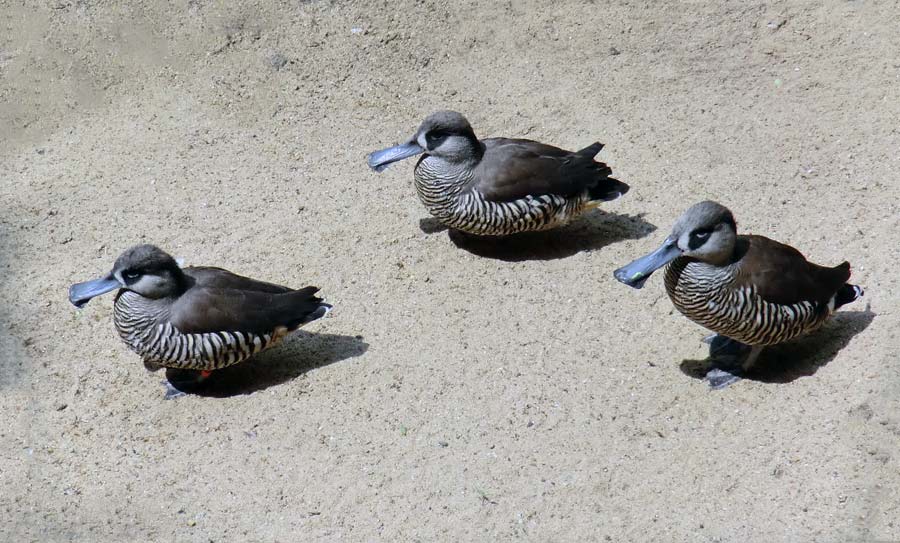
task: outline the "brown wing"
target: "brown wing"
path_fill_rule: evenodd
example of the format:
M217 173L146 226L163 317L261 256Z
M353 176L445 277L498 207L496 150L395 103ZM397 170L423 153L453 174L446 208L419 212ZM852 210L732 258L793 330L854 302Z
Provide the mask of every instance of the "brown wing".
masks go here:
M758 294L765 300L772 303L787 305L805 301L826 303L850 277L850 264L846 262L832 268L821 266L808 262L804 256L794 248L762 236L738 236L749 243L749 247L741 262L740 274L743 281L756 286Z
M183 333L196 333L236 331L264 334L283 326L292 329L322 316L328 306L321 298L315 296L318 287L308 287L298 290L279 293L197 286L188 289L173 305L170 314L170 322Z
M202 287L232 289L261 292L278 293L292 292L290 288L245 277L217 267L187 267L183 269L185 274L194 279L196 285Z
M572 196L587 190L596 189L604 190L607 183L611 192L620 183L607 177L613 172L606 164L594 161L593 157L600 151L603 145L596 143L576 153L530 140L500 138L482 139L486 150L475 172L475 187L487 200L497 202L513 201L529 196L553 195Z

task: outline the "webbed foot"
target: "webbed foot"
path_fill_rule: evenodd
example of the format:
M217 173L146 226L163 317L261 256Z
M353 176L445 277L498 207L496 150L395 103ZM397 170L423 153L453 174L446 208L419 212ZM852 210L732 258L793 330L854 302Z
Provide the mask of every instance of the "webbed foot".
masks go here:
M166 378L160 382L165 388L164 400L171 400L187 395L187 393L178 389L170 382Z
M166 379L161 382L166 387L165 398L167 400L178 398L194 391L201 387L210 376L212 372L205 370L190 370L175 368L166 368Z
M764 346L750 346L722 336L715 336L710 342L710 356L711 366L706 375L705 379L713 390L719 390L727 387L745 377L748 371L756 361Z
M707 373L704 380L708 381L709 385L712 390L719 390L725 388L742 379L742 378L737 371L733 373L724 369L713 367Z

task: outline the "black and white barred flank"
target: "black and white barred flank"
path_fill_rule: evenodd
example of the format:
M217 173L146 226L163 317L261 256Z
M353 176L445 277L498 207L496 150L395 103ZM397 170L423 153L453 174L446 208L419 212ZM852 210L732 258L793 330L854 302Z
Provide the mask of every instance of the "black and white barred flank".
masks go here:
M769 302L759 296L754 286L731 287L737 270L737 265L718 267L684 258L678 258L667 266L665 274L666 289L673 303L680 312L697 323L721 335L748 345L771 345L786 341L816 328L824 322L835 308L834 296L828 304L811 301L803 301L792 304L778 304Z
M236 331L227 331L183 334L159 314L158 306L151 301L131 291L122 291L116 300L114 310L114 322L119 335L128 346L141 355L147 368L153 370L165 367L198 370L215 370L239 363L279 342L289 331L283 327L271 333L259 334Z
M437 172L431 169L428 161L423 161L416 169L414 178L417 191L420 199L432 215L449 227L474 234L499 236L525 231L537 231L550 229L564 224L589 207L590 198L585 194L568 198L557 195L528 196L509 202L487 201L479 191L468 189L469 181L464 172Z

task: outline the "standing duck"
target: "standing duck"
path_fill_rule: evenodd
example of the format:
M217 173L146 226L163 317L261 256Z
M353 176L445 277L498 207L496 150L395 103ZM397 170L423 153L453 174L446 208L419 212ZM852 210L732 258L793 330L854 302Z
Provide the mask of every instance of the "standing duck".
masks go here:
M191 371L197 383L207 378L211 371L236 364L278 343L289 333L305 324L323 317L332 308L315 295L319 288L309 287L298 290L250 279L216 267L180 267L170 255L153 245L138 245L127 250L117 259L111 272L102 278L72 285L69 290L69 300L79 309L96 296L118 289L114 305L114 324L122 340L143 358L144 366L152 372L164 367ZM167 398L181 394L167 381Z
M526 139L488 138L479 141L465 116L453 111L439 111L428 116L413 137L405 143L369 154L368 165L379 173L391 163L423 153L415 168L414 176L417 193L431 214L448 227L471 234L496 236L555 228L604 201L616 199L629 190L629 186L610 177L612 170L605 164L592 159L604 146L597 142L575 153Z
M863 296L862 288L846 283L850 276L850 264L846 262L832 268L812 264L796 249L762 236L737 234L735 221L731 211L716 202L704 201L692 206L679 218L670 234L659 249L614 271L615 279L639 289L654 271L666 265L665 285L668 295L677 309L688 318L727 339L722 346L727 346L728 340L751 347L749 354L739 368L715 367L706 375L712 388L722 388L734 382L752 366L764 346L780 343L818 328L838 308Z

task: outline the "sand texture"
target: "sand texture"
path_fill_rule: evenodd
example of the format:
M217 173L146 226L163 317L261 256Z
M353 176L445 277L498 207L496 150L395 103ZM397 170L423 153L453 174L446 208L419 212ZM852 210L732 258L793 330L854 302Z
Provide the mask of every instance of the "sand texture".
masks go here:
M848 542L900 541L900 7L896 1L559 2L236 2L0 1L0 540L14 542L537 541ZM636 291L613 280L612 270L657 247L686 206L711 197L733 209L740 229L797 246L815 263L834 265L848 259L867 296L843 309L818 333L765 352L757 377L714 392L697 375L707 331L678 314L664 293L661 274ZM221 266L242 274L295 287L318 285L335 310L274 349L227 373L210 393L163 401L162 373L148 373L113 331L111 294L76 310L66 299L68 285L102 275L123 249L140 242L157 244L190 264ZM632 192L562 229L495 242L472 242L435 226L414 192L411 160L377 174L365 167L366 153L407 139L429 111L463 111L479 136L523 136L574 150L601 140L603 159Z

